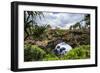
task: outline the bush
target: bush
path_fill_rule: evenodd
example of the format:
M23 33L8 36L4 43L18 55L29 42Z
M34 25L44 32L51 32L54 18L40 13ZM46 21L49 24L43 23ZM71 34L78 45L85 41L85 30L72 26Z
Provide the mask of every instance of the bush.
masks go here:
M46 53L45 52L45 51L40 48L36 45L30 45L29 44L25 45L24 49L25 47L24 52L24 61L37 61L42 60Z
M73 49L64 56L63 59L85 59L90 58L90 45L84 45Z
M77 59L85 59L90 58L90 45L84 45L74 48L66 54L61 56L57 56L54 54L52 54L50 53L45 56L43 60L45 61L52 60L67 60L74 59L72 60Z
M50 53L47 53L42 49L36 45L31 45L27 44L26 46L25 44L24 55L24 61L44 61L57 60L67 60L74 59L72 60L77 59L85 59L90 58L90 45L84 45L74 48L67 53L67 54L59 56L56 56L55 54L48 52Z
M44 56L46 57L43 58L44 61L55 60L59 60L59 59L56 55L52 54L48 54Z
M44 34L47 27L47 25L41 25L43 26L35 25L32 31L33 32L33 36L32 34L34 40L37 39L43 39L45 35ZM40 37L40 35L41 35L41 36Z

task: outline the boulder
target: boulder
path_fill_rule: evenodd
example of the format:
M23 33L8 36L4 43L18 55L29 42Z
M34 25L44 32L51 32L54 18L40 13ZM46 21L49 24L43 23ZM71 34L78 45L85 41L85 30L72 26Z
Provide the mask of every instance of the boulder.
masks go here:
M72 47L64 42L60 42L62 43L57 44L54 50L52 51L56 54L59 55L63 55L69 52L72 48Z

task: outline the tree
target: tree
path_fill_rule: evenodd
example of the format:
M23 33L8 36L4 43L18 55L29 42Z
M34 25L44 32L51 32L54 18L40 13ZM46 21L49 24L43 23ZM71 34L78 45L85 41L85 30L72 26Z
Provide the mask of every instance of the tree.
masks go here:
M90 26L90 14L86 14L84 18L84 20L86 23L85 28L89 28Z
M43 26L35 25L33 29L33 34L32 34L35 39L37 38L39 38L37 39L42 38L43 34L47 27L47 25L41 25Z
M73 28L72 24L69 29L72 30Z
M37 24L36 19L37 16L39 16L40 20L42 15L43 17L43 13L39 11L24 11L24 31L26 32L23 32L27 35L24 37L24 40L26 40L28 36L32 34L31 29L32 29L34 24Z
M78 22L75 24L70 26L70 30L75 29L81 29L81 25L80 22Z
M47 26L48 29L51 29L51 27L49 23Z

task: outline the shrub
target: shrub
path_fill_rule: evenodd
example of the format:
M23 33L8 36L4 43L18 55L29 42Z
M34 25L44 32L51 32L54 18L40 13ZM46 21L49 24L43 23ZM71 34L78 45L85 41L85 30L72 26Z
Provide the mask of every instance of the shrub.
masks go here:
M37 61L42 60L46 53L45 52L45 51L40 48L36 45L31 45L27 44L26 46L25 44L24 55L24 61Z
M57 56L54 54L50 53L46 55L45 56L43 60L45 61L52 60L67 60L74 59L72 60L79 59L85 59L90 58L90 45L84 45L74 48L66 54L65 55Z
M44 56L46 57L43 58L44 61L55 60L59 60L59 59L56 55L52 54L48 54Z
M44 34L47 27L47 25L38 26L40 25L35 25L32 32L33 32L33 35L32 35L34 39L43 39L44 35L42 34ZM41 36L40 37L40 35L41 35Z
M54 54L49 52L47 53L42 49L36 45L32 45L29 44L25 45L24 54L24 61L44 61L57 60L67 60L74 59L72 60L77 59L85 59L90 58L90 45L84 45L74 48L66 54L61 56L58 56Z
M66 54L63 58L64 59L85 59L90 58L90 45L84 45L73 49Z

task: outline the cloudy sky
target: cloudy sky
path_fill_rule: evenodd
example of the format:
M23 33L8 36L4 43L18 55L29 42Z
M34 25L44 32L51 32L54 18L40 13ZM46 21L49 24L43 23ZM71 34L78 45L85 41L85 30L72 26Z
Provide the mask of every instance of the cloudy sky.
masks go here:
M73 13L68 13L54 12L43 12L44 16L40 21L39 17L38 16L36 20L38 25L49 24L53 29L57 27L63 29L69 29L70 26L75 24L75 23L80 21L85 18L84 17L85 14Z

